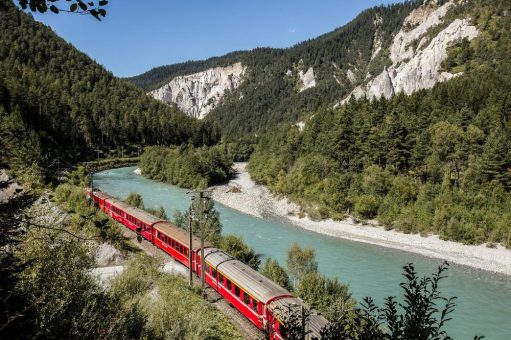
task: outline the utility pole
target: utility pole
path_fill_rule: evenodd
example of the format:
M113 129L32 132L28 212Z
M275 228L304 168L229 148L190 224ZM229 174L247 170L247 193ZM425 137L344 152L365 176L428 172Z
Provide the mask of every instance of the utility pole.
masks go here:
M193 265L192 261L193 247L192 243L193 239L192 222L192 208L190 205L189 210L189 285L191 289L193 286Z
M305 339L306 333L306 322L305 309L303 305L301 307L301 315L302 333L302 339Z
M200 209L200 211L196 212L197 221L201 224L198 232L200 239L200 249L201 247L200 255L201 263L200 261L201 283L202 295L205 296L205 253L204 255L205 239L210 235L206 235L206 231L204 229L204 223L207 217L206 215L207 211L206 206L206 202L211 198L204 194L210 191L207 190L201 190L197 191L191 191L187 193L193 193L192 200L192 206L193 202L197 202ZM192 224L191 217L189 221L190 225L190 235L189 233L190 241L190 248L192 244ZM192 207L190 207L190 217L192 214Z
M204 297L205 283L205 267L204 246L204 231L203 229L200 236L201 248L201 284L202 294ZM199 195L201 204L202 203L204 198L204 192L200 190ZM202 218L205 218L205 211L204 209L201 213L203 214Z

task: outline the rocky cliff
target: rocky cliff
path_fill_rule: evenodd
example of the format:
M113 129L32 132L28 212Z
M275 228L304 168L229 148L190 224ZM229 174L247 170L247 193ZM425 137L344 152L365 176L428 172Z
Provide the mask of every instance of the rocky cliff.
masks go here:
M449 23L444 23L442 20L452 6L456 6L456 1L448 1L442 7L428 1L420 7L412 11L405 20L402 28L395 36L389 49L389 57L392 63L373 79L369 74L367 82L356 87L341 103L345 102L353 97L357 99L365 96L372 99L382 97L389 98L395 94L402 92L409 94L417 90L432 88L436 83L448 80L459 75L441 71L441 65L447 57L447 49L452 44L465 38L471 40L478 36L479 32L477 28L470 23L470 18L456 19ZM440 27L447 25L440 32L432 36L432 29Z
M201 118L208 114L208 119L216 120L226 134L243 135L257 132L283 122L292 124L305 120L319 106L334 107L352 98L389 98L398 93L410 94L418 90L432 88L435 84L460 76L464 68L448 67L450 52L456 51L463 40L477 40L468 45L475 45L489 33L490 27L482 24L477 9L487 5L487 17L491 13L498 14L497 6L493 0L415 0L387 6L376 7L363 12L351 22L329 33L286 49L257 48L250 51L235 52L221 57L214 57L207 60L166 66L154 69L131 79L137 84L151 90L172 79L170 83L152 92L153 96L167 102L173 102L190 115ZM247 68L250 73L243 76Z
M226 90L231 90L235 89L242 83L246 68L239 62L226 67L218 67L209 69L204 71L189 75L175 77L167 84L148 93L153 97L167 103L176 103L179 108L190 116L202 119L213 109L224 94Z

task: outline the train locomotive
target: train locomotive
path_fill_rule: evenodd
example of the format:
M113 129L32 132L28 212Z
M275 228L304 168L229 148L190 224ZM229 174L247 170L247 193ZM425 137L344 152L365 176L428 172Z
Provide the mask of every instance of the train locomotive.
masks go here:
M204 246L204 275L206 284L215 290L259 329L269 335L270 339L286 339L288 332L285 321L289 319L290 314L296 312L295 308L306 309L309 315L306 324L306 339L320 339L320 331L328 322L324 317L312 311L299 299L293 296L289 291L275 283L247 265L236 259L219 249L206 242ZM190 244L188 232L184 231L168 221L160 219L143 210L131 206L101 191L88 189L87 194L99 208L111 217L130 229L168 254L188 268L192 267L192 272L200 278L202 274L201 242L197 237L193 236Z

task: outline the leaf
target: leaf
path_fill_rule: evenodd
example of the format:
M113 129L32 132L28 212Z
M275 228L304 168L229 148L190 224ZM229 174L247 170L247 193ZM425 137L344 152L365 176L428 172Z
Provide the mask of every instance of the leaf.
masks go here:
M36 7L39 12L44 13L46 12L48 8L45 2L39 2L41 3L37 3Z
M87 5L80 0L78 0L78 6L84 11L88 10L87 9Z
M98 9L99 14L103 17L107 16L106 15L106 10L102 9Z
M104 0L100 0L102 1L99 1L98 5L100 6L104 6L108 4L108 1Z
M52 5L51 4L50 9L53 13L57 14L59 13L59 9L54 5Z
M100 21L101 19L99 16L99 14L97 10L93 9L94 10L90 10L90 14L98 20Z
M72 3L74 4L71 4L70 9L71 12L75 12L77 9L78 5L76 3Z

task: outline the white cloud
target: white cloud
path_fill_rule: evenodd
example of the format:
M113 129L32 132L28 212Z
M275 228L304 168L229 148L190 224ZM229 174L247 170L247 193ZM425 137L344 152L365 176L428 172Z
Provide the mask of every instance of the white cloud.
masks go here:
M298 30L299 29L291 28L287 30L289 31L287 32L292 33L296 33Z

